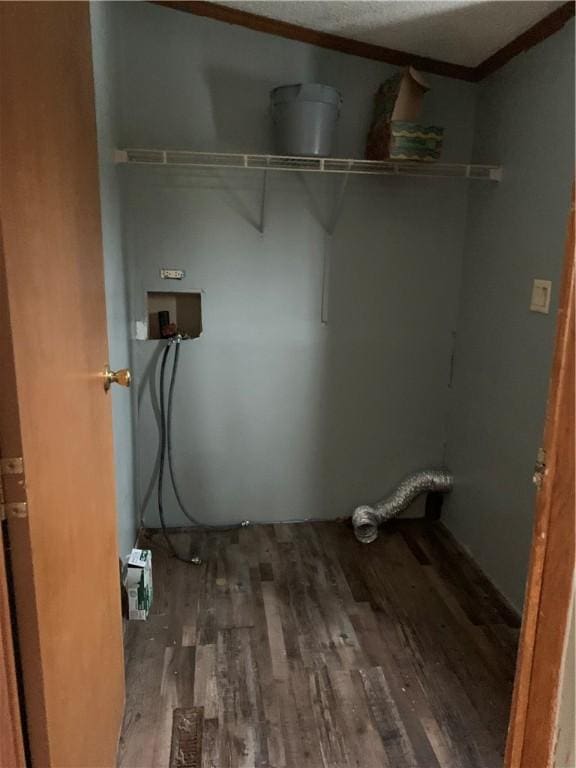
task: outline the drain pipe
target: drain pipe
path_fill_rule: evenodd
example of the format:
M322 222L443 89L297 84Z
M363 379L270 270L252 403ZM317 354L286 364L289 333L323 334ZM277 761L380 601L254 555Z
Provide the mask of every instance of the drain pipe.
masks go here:
M397 516L410 505L413 500L422 493L429 492L449 492L453 486L453 477L448 470L434 470L430 469L413 473L404 478L394 491L385 499L379 502L374 506L363 505L356 508L352 516L352 521L356 538L363 543L371 543L377 538L379 526L386 521Z

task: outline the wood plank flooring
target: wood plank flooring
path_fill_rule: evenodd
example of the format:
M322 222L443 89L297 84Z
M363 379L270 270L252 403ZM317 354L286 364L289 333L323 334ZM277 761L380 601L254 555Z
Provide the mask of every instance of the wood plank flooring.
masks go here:
M394 522L373 545L358 544L347 522L252 527L226 533L177 534L174 540L183 554L199 548L203 566L189 566L167 556L160 534L145 541L153 548L154 606L148 622L129 622L126 641L127 701L119 754L120 768L158 768L168 765L173 707L204 706L203 768L501 768L515 663L518 620L471 561L462 553L441 524L420 520Z

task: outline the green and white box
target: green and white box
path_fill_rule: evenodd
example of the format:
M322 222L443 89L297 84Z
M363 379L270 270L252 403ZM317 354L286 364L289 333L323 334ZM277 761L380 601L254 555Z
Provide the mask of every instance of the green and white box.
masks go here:
M128 619L133 620L146 620L152 604L153 595L152 576L152 560L151 551L133 548L127 562L124 583L128 600Z

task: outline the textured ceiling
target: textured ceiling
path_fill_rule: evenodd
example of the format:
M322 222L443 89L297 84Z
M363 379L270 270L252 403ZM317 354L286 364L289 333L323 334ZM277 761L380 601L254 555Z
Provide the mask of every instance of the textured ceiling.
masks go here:
M322 31L365 42L467 66L475 66L564 3L539 0L283 0L225 0L219 4Z

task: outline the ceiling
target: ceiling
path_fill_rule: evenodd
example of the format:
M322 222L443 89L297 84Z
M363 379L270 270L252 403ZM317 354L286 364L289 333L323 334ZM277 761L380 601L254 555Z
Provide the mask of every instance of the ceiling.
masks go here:
M476 66L564 3L545 0L269 0L225 0L218 4L339 36L470 67Z

